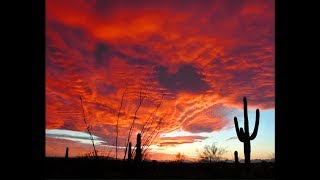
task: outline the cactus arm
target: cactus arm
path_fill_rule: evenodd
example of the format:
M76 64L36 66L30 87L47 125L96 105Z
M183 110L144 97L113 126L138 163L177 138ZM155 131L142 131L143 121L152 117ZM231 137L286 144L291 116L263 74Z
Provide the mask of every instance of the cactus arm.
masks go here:
M244 112L244 127L245 133L248 137L249 135L249 131L248 118L247 105L247 101L246 97L243 98Z
M242 134L239 130L238 122L236 117L234 117L234 119L235 127L238 139L242 142L243 142L243 132Z
M256 111L256 120L254 130L250 137L250 140L256 139L254 138L257 136L259 124L259 121L260 113L258 108Z
M238 122L236 117L234 117L234 122L237 135L239 138L239 127Z

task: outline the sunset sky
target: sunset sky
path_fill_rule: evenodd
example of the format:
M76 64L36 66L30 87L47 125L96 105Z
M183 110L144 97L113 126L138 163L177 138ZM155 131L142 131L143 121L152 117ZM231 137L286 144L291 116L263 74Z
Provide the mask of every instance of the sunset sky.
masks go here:
M80 96L82 96L87 121L91 127L97 150L107 152L111 151L111 156L115 156L116 124L122 95L127 87L127 92L124 96L119 121L118 157L123 158L125 143L140 97L140 92L144 98L136 118L130 142L135 145L136 137L151 114L155 112L148 124L148 133L141 134L143 139L153 132L159 133L148 150L148 158L159 160L172 160L177 153L182 152L191 160L196 160L199 151L206 145L215 144L228 150L224 158L233 159L233 152L238 150L240 160L244 157L242 143L237 139L233 121L234 116L238 118L240 127L243 127L243 97L247 97L249 109L249 129L252 134L255 121L255 109L260 108L260 123L258 135L251 143L251 159L260 159L269 158L274 151L275 142L274 75L274 1L269 0L111 0L46 0L46 156L64 156L65 148L69 146L69 156L77 156L93 150L82 116ZM155 111L160 102L160 107ZM161 123L157 126L162 117Z

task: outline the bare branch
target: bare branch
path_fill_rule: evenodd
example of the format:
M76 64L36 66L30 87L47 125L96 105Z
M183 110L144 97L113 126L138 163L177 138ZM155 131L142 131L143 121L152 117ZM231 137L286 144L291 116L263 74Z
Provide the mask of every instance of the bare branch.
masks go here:
M123 104L123 100L128 88L126 88L122 95L120 106L118 113L118 115L116 127L116 159L117 161L118 146L118 137L119 129L118 131L119 125L119 120L121 109Z
M83 106L82 99L82 98L80 95L81 106L83 114L83 119L86 126L86 128L90 136L90 138L92 142L93 147L96 159L98 157L97 152L95 148L94 140L92 135L90 129L91 126L87 124L85 113Z
M141 131L142 137L142 141L144 140L146 136L148 131L150 128L149 126L147 131L145 131L147 128L149 120L152 119L151 124L150 122L150 126L154 123L153 122L154 118L153 117L156 112L161 105L162 104L164 95L165 95L167 94L163 94L160 102L156 107L154 111L152 112L147 120L144 125ZM132 154L134 154L136 147L134 147L132 151Z
M200 162L207 162L209 163L216 162L220 161L224 153L225 154L227 152L225 148L218 147L213 143L211 146L207 145L204 146L203 151L202 150L199 154Z
M159 133L160 127L159 129L161 123L161 121L162 123L164 118L168 113L167 111L160 119L157 125L153 131L146 140L142 146L142 147L146 147L144 151L145 153L149 147L153 142ZM159 128L158 132L157 133L154 137L154 135L156 131Z
M127 150L131 136L132 131L135 123L137 113L141 106L143 101L146 96L147 95L143 96L142 95L142 89L141 87L140 94L140 100L135 112L135 113L130 129L128 135L128 139L127 139L125 151L124 158L123 160L125 160L126 156Z
M161 105L163 101L164 95L166 94L163 94L160 102L156 107L154 111L152 112L147 120L144 125L141 131L141 134L144 135L144 132L150 119L152 118L150 117L154 117L153 116Z
M176 163L183 163L184 162L186 158L185 155L179 152L179 153L176 154L174 161Z
M106 158L108 159L109 158L112 151L112 147L110 147L110 149Z
M161 120L159 120L157 125L149 136L146 140L145 142L147 145L148 140L153 136L155 132L159 127L162 121L167 114L169 112L167 112L159 119Z

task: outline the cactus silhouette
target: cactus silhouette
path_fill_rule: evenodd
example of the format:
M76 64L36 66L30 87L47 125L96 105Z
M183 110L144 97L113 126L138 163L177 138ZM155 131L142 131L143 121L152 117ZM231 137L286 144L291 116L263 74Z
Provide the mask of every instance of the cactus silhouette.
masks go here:
M68 150L69 150L67 146L65 154L65 159L68 159Z
M128 155L128 162L131 162L132 156L131 145L132 147L131 142L129 142L129 146Z
M238 156L238 152L236 151L234 153L235 163L236 167L239 163Z
M254 130L250 137L249 132L249 130L247 106L247 101L246 97L243 98L244 110L244 131L241 127L239 131L238 121L236 117L234 117L235 128L236 130L237 136L240 141L244 143L244 148L245 162L246 166L249 166L250 164L250 151L251 153L250 141L255 139L256 135L257 137L259 122L259 115L260 117L259 109L256 110L256 120Z
M135 159L134 157L135 162L140 163L142 159L141 150L141 134L139 134L141 133L137 134L137 141L136 148L136 152Z

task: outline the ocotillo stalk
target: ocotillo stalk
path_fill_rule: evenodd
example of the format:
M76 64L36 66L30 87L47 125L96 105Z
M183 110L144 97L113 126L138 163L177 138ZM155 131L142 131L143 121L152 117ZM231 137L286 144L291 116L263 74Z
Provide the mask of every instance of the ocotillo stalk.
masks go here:
M124 155L124 159L122 160L125 160L127 154L127 150L128 146L131 136L132 131L135 124L135 121L137 117L137 113L142 104L142 103L146 96L142 96L142 90L141 88L140 94L140 98L139 105L138 105L136 110L134 116L129 132L127 141Z
M65 155L65 159L68 159L68 146L66 149Z
M239 163L238 156L238 152L236 151L234 153L235 163L236 167Z
M131 142L129 142L129 146L128 157L128 162L131 162L132 156L131 145L132 147Z
M81 105L83 117L84 122L86 126L86 128L90 136L90 140L91 139L94 151L95 158L97 159L98 157L97 152L95 148L94 140L92 135L90 129L91 126L88 125L86 119L85 113L82 102L82 97L80 96Z
M141 133L137 134L137 139L136 150L135 159L134 157L135 162L140 163L142 159L141 150L141 134L139 134Z
M259 109L256 110L256 120L254 130L250 137L249 132L249 127L247 107L247 102L246 97L243 98L244 110L244 131L241 127L239 131L239 128L237 119L235 116L234 119L235 127L238 139L242 142L244 143L244 148L245 162L246 166L249 166L250 162L250 154L251 152L250 141L255 139L256 135L257 137L259 122L259 115L260 117Z
M118 111L118 115L116 127L116 135L117 133L116 138L116 159L117 161L118 147L118 141L119 127L119 120L122 107L123 103L123 100L128 88L127 87L122 95L120 106L119 110Z

